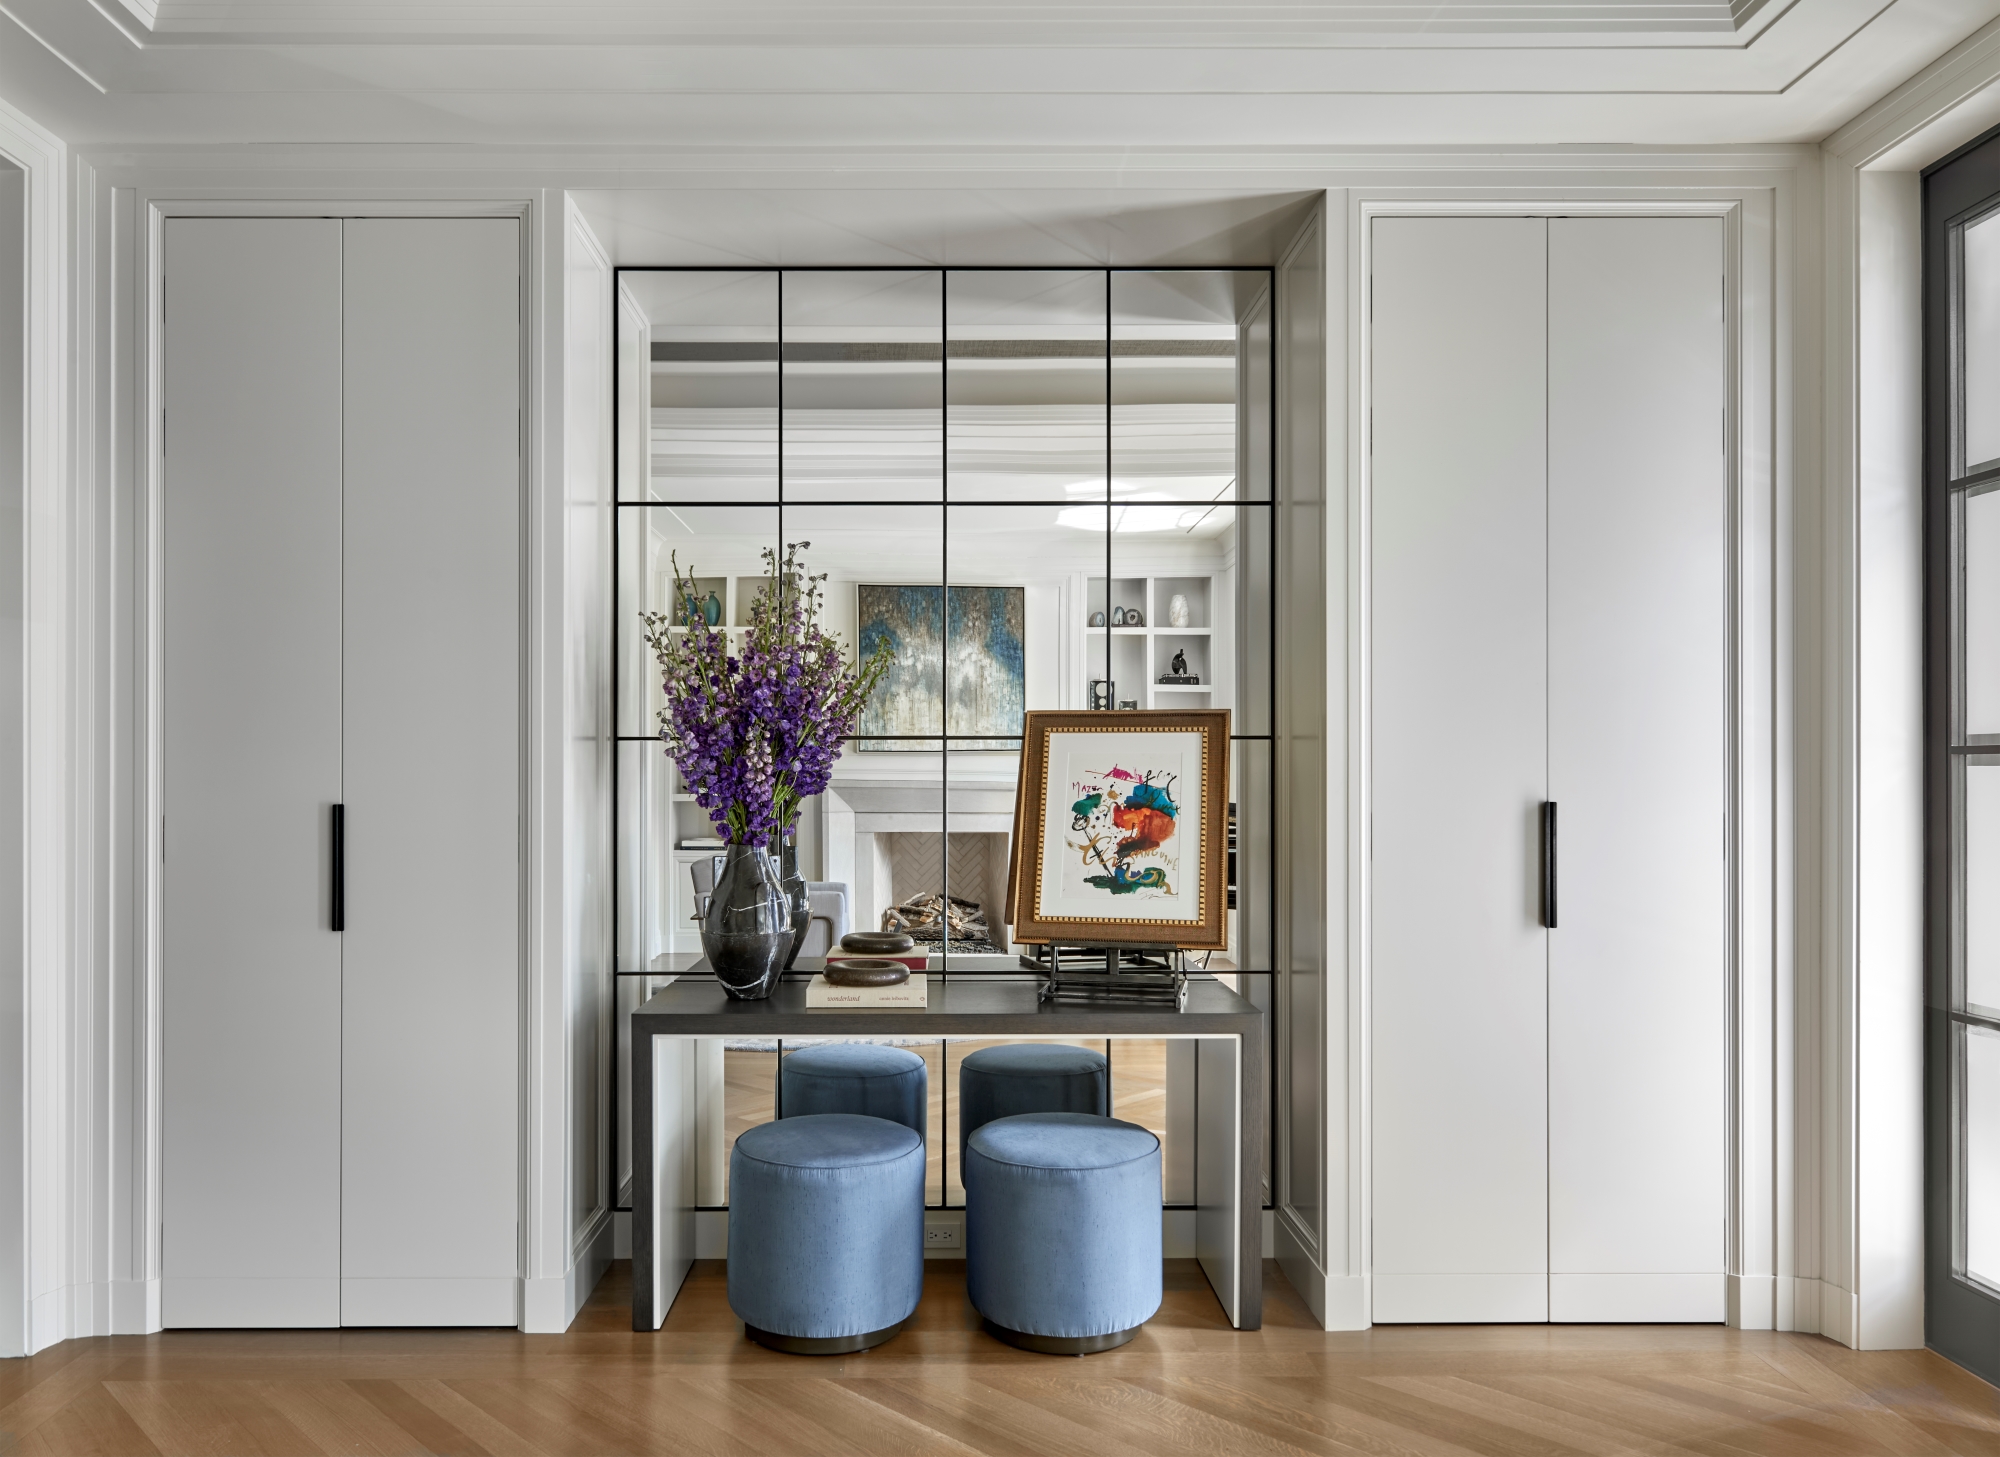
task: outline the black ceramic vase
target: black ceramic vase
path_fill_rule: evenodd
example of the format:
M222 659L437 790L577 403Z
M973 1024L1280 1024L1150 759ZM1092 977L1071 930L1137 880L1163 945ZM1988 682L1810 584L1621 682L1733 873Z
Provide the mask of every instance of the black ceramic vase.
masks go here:
M770 854L761 846L729 844L699 931L703 951L716 977L731 998L750 1000L768 998L778 981L793 945L792 908Z
M778 849L773 852L778 861L781 884L791 904L791 944L783 965L786 970L792 969L806 938L811 923L811 908L806 884L799 870L796 842L789 834L780 834Z

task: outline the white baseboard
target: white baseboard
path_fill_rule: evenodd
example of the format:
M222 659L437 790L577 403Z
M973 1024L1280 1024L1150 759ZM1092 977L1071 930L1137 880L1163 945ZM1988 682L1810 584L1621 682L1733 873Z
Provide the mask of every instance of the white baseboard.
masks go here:
M162 1326L175 1329L206 1328L277 1329L284 1328L338 1328L340 1324L341 1282L337 1275L316 1277L164 1277L161 1283Z
M1325 1312L1322 1318L1324 1328L1330 1331L1351 1331L1368 1329L1372 1324L1372 1292L1370 1278L1365 1275L1355 1276L1327 1276L1325 1283Z
M140 1281L113 1281L110 1286L110 1334L151 1334L162 1330L160 1280L154 1278Z
M417 1277L343 1278L340 1282L342 1327L503 1327L519 1325L521 1281L511 1276L445 1278Z
M1858 1348L1859 1332L1858 1296L1822 1280L1814 1282L1818 1286L1819 1322L1819 1333L1851 1348Z
M1368 1275L1333 1275L1325 1272L1311 1253L1302 1234L1291 1218L1276 1218L1266 1212L1266 1258L1275 1258L1284 1276L1302 1298L1323 1329L1347 1331L1368 1329L1372 1324L1372 1289Z
M522 1280L520 1328L523 1332L557 1334L566 1331L608 1269L614 1253L615 1221L610 1211L601 1206L578 1234L570 1267L561 1275Z
M26 1351L33 1354L74 1336L96 1334L90 1316L89 1287L64 1286L41 1294L30 1301L27 1313L26 1332Z
M1718 1272L1696 1274L1651 1272L1578 1274L1555 1272L1548 1276L1548 1319L1553 1323L1609 1324L1614 1323L1724 1323L1728 1315L1727 1277Z
M1817 1333L1850 1346L1854 1346L1858 1324L1858 1303L1855 1296L1824 1280L1806 1277L1778 1277L1774 1314L1774 1329L1804 1333Z
M1778 1279L1774 1276L1728 1275L1725 1281L1725 1323L1732 1328L1748 1330L1767 1330L1776 1329Z
M1290 1220L1273 1219L1269 1227L1267 1257L1275 1259L1287 1280L1306 1303L1316 1321L1327 1329L1327 1277Z

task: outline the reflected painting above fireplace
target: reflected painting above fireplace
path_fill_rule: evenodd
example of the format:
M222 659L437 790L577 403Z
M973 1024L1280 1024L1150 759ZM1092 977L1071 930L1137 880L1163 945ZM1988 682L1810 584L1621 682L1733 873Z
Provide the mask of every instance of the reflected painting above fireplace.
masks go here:
M1025 707L1025 589L1016 587L914 585L856 585L859 650L864 661L883 642L894 648L895 662L862 712L853 748L870 751L935 750L937 745L920 740L950 733L958 750L1017 748Z

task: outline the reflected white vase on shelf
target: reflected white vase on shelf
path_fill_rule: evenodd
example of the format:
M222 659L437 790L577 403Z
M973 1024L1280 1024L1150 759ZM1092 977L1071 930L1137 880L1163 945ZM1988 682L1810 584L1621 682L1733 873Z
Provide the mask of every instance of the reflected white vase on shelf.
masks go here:
M1186 597L1180 594L1176 594L1171 597L1168 609L1168 621L1170 626L1176 628L1184 628L1190 625L1189 607Z

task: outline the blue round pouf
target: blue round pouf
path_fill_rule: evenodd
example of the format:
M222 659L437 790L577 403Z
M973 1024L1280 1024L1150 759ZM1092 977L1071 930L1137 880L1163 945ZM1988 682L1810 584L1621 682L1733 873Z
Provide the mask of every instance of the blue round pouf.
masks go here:
M925 1138L927 1129L928 1075L924 1058L906 1049L862 1043L832 1043L798 1050L785 1055L781 1065L780 1110L783 1117L832 1113L860 1114L900 1123Z
M923 1140L899 1122L851 1114L819 1114L788 1118L752 1127L738 1138L731 1153L726 1287L730 1306L758 1343L800 1354L836 1354L864 1349L891 1338L918 1306L923 1278L925 1157Z
M963 1057L959 1076L961 1140L960 1156L963 1167L970 1135L982 1126L998 1118L1055 1111L1108 1116L1109 1076L1107 1059L1102 1051L1066 1044L1023 1043L981 1048Z
M971 1135L964 1170L966 1194L966 1273L968 1296L994 1335L1019 1347L1052 1353L1083 1354L1125 1344L1158 1309L1162 1298L1161 1147L1154 1133L1131 1123L1087 1114L1041 1113L993 1120Z

